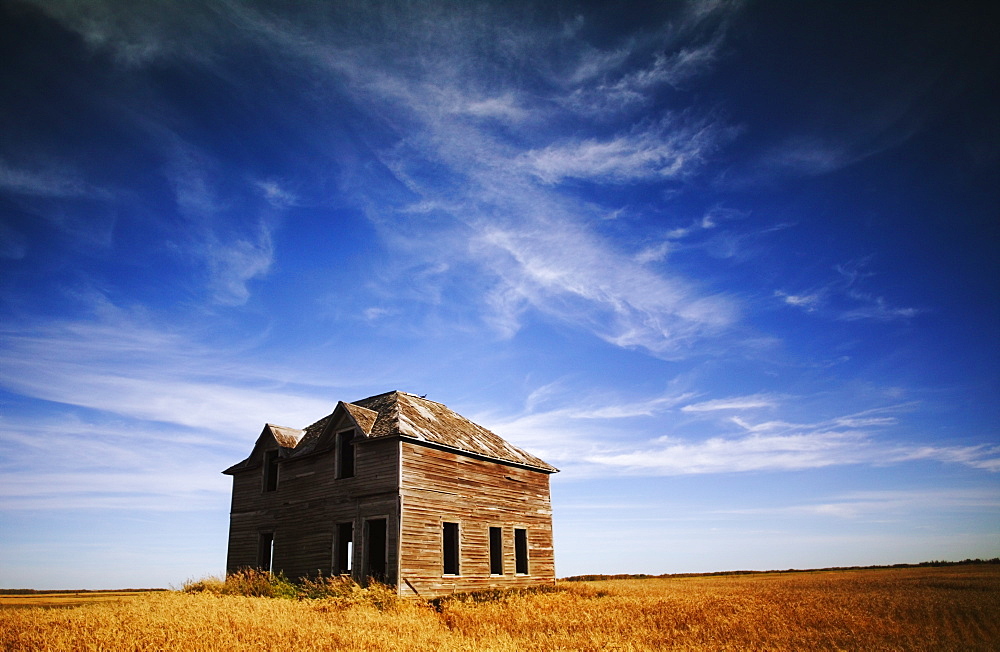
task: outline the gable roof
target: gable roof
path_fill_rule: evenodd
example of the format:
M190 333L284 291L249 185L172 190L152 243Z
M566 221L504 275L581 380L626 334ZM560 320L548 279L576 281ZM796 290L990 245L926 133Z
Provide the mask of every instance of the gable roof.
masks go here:
M496 434L456 413L443 404L403 392L396 391L356 401L354 405L366 407L379 413L370 436L382 436L397 435L496 460L521 465L548 472L558 472L555 467L511 444Z
M305 431L267 423L255 443L253 451L247 458L223 471L226 475L247 468L252 468L258 465L254 462L253 453L263 441L268 441L272 439L279 445L279 454L286 456L293 451L304 436Z
M332 413L301 430L267 424L262 437L269 431L280 447L285 448L283 459L295 458L325 449L332 444L329 431L333 425L345 418L360 430L365 438L398 437L409 439L496 461L523 466L547 473L558 472L555 467L513 445L494 433L463 417L440 403L400 391L393 391L348 403L340 402ZM250 466L250 457L223 472L228 474Z
M287 448L295 448L305 431L267 423L265 427L271 434L280 447Z

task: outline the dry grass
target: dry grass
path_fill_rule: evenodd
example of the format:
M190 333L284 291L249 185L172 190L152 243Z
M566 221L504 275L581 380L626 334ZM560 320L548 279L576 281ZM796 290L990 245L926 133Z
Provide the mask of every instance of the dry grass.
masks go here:
M63 607L78 606L103 602L119 602L147 594L149 591L134 591L125 590L121 591L79 592L41 592L25 594L16 594L0 595L0 609L7 608L42 607Z
M363 600L290 600L179 592L141 595L118 603L102 603L66 609L12 609L0 611L0 643L6 650L324 650L635 650L1000 650L1000 566L927 568L612 581L562 584L566 591L506 596L489 602L442 601L437 610L426 603L403 602L380 606Z

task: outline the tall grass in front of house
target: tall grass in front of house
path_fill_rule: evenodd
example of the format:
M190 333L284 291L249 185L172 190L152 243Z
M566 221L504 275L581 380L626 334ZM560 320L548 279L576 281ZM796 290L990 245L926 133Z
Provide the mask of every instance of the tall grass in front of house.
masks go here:
M368 604L381 609L393 606L399 599L394 589L377 582L371 582L365 587L359 586L351 577L318 575L313 577L304 577L293 583L280 573L276 574L249 568L242 569L223 578L209 577L185 582L181 590L186 593L206 593L220 596L225 595L252 597L287 598L302 600L314 600L321 599L335 601L345 606L353 604Z
M381 604L363 595L388 589L352 587L346 595L295 600L249 597L208 590L141 595L118 604L105 603L64 609L0 609L0 650L99 649L160 650L246 650L269 649L324 650L476 650L506 652L529 650L640 650L663 649L714 650L996 650L1000 641L1000 565L922 568L816 572L561 583L558 591L519 591L431 602L394 600Z

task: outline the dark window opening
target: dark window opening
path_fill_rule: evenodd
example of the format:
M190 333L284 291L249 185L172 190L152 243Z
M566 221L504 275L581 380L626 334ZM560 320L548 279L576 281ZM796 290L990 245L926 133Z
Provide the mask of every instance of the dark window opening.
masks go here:
M355 468L355 456L353 440L354 436L354 431L347 431L338 433L337 438L338 469L337 478L349 478L354 476Z
M489 538L490 572L493 575L503 575L504 571L503 566L502 527L489 527Z
M443 522L443 574L448 575L459 575L459 523Z
M515 572L518 574L528 574L528 556L527 533L526 529L514 529L515 549Z
M380 582L386 582L387 558L387 519L374 519L366 522L365 558L366 562L365 577Z
M334 557L334 574L350 574L352 570L353 556L353 523L349 522L336 525L336 533Z
M265 452L264 467L264 491L269 492L277 490L278 480L278 450L270 450Z
M272 570L273 551L273 533L260 533L258 543L257 567L262 571L269 572Z

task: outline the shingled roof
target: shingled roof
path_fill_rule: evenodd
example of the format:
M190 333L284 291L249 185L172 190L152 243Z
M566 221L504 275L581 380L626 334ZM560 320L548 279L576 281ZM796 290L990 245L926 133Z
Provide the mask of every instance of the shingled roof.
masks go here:
M366 438L399 437L423 442L480 457L527 467L549 473L559 471L555 467L509 443L499 436L456 413L443 404L400 391L393 391L348 403L340 402L332 413L301 430L267 424L266 428L284 450L283 459L299 457L325 448L324 441L329 445L328 426L342 411L346 413ZM249 458L223 472L229 473L249 466Z

